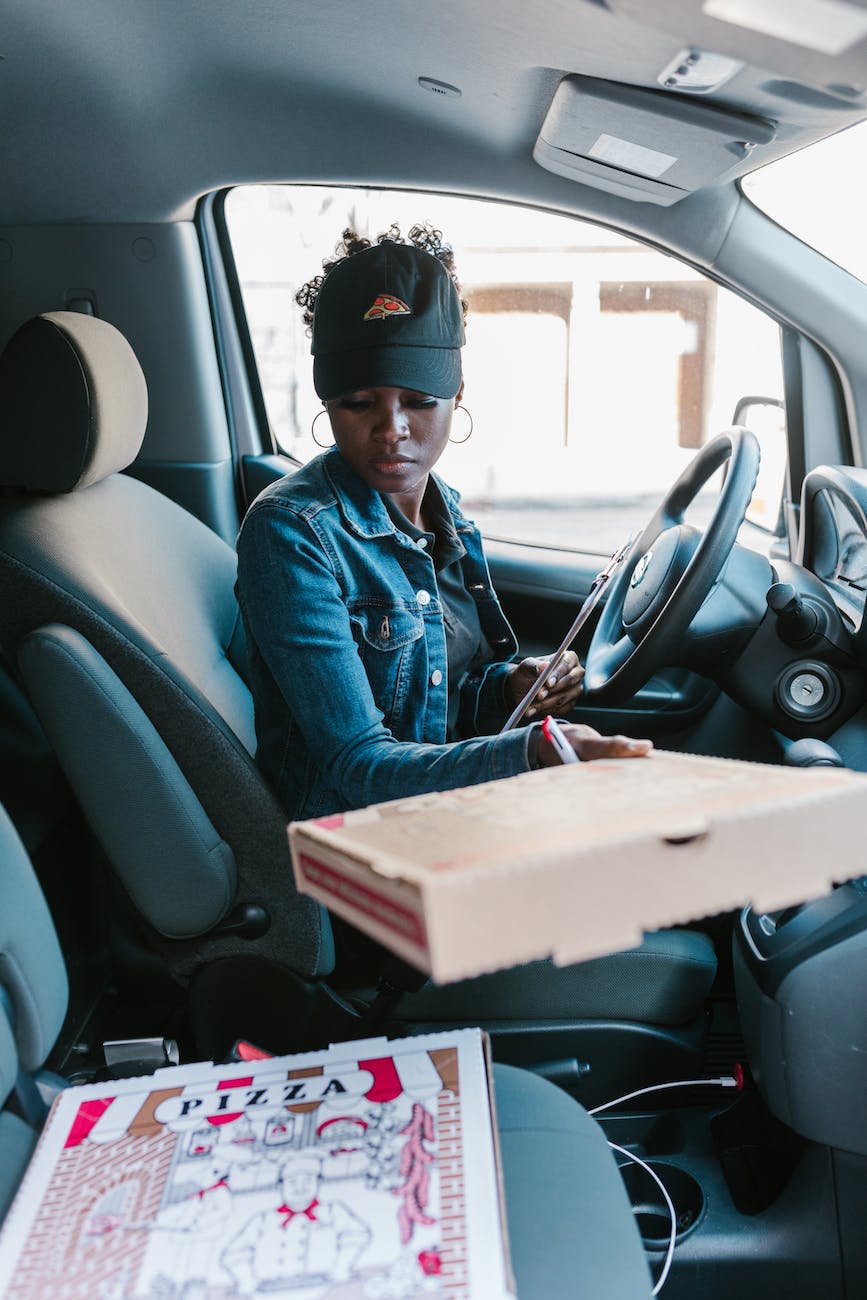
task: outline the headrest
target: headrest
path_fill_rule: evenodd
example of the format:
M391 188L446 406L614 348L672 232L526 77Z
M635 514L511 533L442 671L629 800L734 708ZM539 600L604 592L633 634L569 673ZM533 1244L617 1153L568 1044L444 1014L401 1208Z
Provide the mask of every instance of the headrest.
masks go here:
M73 312L59 311L33 318L18 329L0 356L0 485L48 493L62 493L85 487L131 464L141 447L147 420L147 390L143 372L129 344L120 332L104 320Z

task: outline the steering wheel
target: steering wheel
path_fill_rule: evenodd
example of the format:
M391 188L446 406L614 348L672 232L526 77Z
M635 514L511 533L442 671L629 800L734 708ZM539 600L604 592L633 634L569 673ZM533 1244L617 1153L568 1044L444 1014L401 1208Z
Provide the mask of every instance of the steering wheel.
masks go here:
M731 427L707 443L673 485L608 587L606 601L586 655L584 685L587 696L608 689L619 696L632 695L663 665L682 662L686 630L713 588L733 547L756 483L761 454L756 436L743 427ZM703 532L683 522L685 511L714 472L728 460L730 465L712 518Z

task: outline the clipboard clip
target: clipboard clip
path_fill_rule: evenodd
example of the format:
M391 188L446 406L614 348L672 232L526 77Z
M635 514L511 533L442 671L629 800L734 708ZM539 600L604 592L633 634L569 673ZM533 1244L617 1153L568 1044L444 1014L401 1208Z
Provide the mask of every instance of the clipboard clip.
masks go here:
M598 584L605 586L620 566L633 546L638 536L637 532L632 532L621 545L612 555L606 565L596 576L584 604L594 596Z

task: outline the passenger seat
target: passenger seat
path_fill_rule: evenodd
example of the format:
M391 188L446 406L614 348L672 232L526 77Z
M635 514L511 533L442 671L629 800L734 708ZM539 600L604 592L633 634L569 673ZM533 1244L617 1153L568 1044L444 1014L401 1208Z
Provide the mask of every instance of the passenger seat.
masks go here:
M50 913L22 843L5 810L0 806L0 1106L0 1217L5 1215L37 1140L34 1126L41 1118L35 1079L57 1039L67 1011L68 997L67 975Z
M512 1256L520 1300L564 1300L578 1293L599 1300L641 1300L650 1295L649 1274L625 1189L601 1129L576 1102L542 1079L511 1067L495 1067L495 1085ZM52 919L23 846L6 812L0 807L0 1143L0 1219L7 1211L36 1143L35 1125L15 1112L15 1093L25 1098L59 1033L67 1010L67 977Z

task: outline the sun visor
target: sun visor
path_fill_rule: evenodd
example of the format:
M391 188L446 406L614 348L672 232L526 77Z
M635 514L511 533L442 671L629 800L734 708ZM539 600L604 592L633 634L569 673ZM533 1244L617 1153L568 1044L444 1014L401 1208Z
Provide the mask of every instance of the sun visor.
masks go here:
M559 85L534 148L534 159L542 166L558 175L635 200L669 206L698 188L723 180L727 174L740 167L756 146L771 143L776 132L772 123L737 112L657 91L577 76L566 77Z

